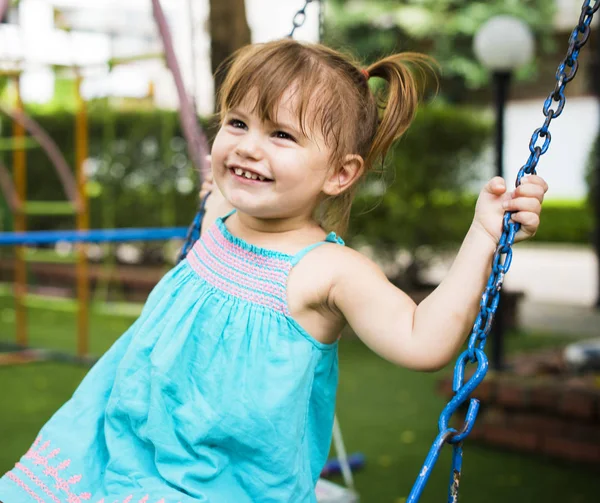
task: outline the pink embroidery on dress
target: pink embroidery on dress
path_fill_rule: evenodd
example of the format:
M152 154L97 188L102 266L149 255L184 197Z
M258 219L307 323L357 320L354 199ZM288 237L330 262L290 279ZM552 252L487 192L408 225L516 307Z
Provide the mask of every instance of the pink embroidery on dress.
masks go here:
M187 256L188 263L202 279L216 288L232 296L267 307L286 315L290 315L287 303L287 281L289 273L293 266L290 260L286 260L287 255L283 253L270 255L260 253L261 250L247 249L231 241L226 235L226 231L215 224L196 242L191 251Z
M5 475L20 487L29 495L35 500L39 503L45 503L40 497L36 495L34 491L26 484L13 473L9 472Z
M287 269L280 271L275 275L270 278L265 277L264 271L259 270L239 269L225 258L216 256L208 252L204 249L197 250L193 249L191 253L195 256L193 258L202 261L205 265L216 273L225 278L244 287L260 290L269 289L275 292L279 295L285 295L285 286L287 279Z
M57 497L52 492L34 473L21 463L19 462L14 466L21 471L31 480L46 494L51 498L54 503L61 503Z
M193 253L188 255L188 261L192 267L204 280L228 294L253 302L257 304L264 305L278 311L285 313L287 308L285 301L280 298L275 298L256 292L241 287L216 275L213 271L200 262L195 254Z
M268 257L264 257L238 248L239 253L233 252L219 244L213 232L208 231L206 239L199 240L194 248L198 254L202 254L204 250L214 256L224 260L227 264L247 273L261 276L273 281L280 281L291 263Z
M56 448L47 454L44 453L50 447L51 443L48 439L40 446L42 439L40 435L23 457L37 466L44 467L41 473L54 480L54 487L56 492L64 492L67 496L66 503L81 503L90 499L92 495L88 492L77 493L72 491L72 486L79 483L82 479L82 475L73 475L67 479L60 477L60 472L70 466L70 459L64 460L55 465L50 464L50 461L57 457L60 452L60 448ZM56 503L62 503L57 494L36 475L24 465L20 462L15 465L15 469L19 470L25 474L33 483ZM31 489L13 473L9 472L8 477L23 488L35 499L39 499Z
M209 232L214 238L216 242L230 254L234 256L245 256L247 257L252 256L252 262L264 266L271 266L275 268L284 267L288 262L280 258L258 254L245 249L227 239L219 227L212 227Z
M234 271L225 269L221 266L215 264L214 258L207 256L199 257L192 251L192 256L187 259L197 272L202 273L202 271L207 270L221 281L225 281L230 283L235 292L239 292L244 296L254 294L268 294L267 297L271 297L278 301L283 301L286 296L285 284L280 283L276 284L266 281L261 278L255 278L238 274Z
M116 500L112 503L130 503L133 499L133 495L130 495L120 502ZM143 496L137 503L147 503L150 497L147 493L147 495ZM162 498L156 503L165 503L165 502L164 498ZM102 499L97 502L98 503L105 503L105 501L103 497Z
M84 492L77 494L72 491L72 486L79 483L82 479L81 475L74 475L65 480L59 473L70 465L70 460L66 459L54 467L48 462L60 453L60 449L55 449L45 456L43 455L50 445L50 441L45 441L40 447L41 437L38 437L27 452L24 457L36 465L45 467L43 473L53 479L57 491L63 491L67 496L66 503L80 503L91 500L92 496L90 492ZM19 461L13 470L9 471L5 476L21 488L34 500L38 503L48 503L37 495L33 488L16 475L15 471L19 470L39 488L54 503L64 502L41 479L26 466ZM148 503L150 496L146 494L137 503ZM131 503L134 495L129 495L120 503ZM101 498L97 503L105 503L105 499ZM165 499L161 498L157 503L165 503ZM118 499L113 503L119 503Z

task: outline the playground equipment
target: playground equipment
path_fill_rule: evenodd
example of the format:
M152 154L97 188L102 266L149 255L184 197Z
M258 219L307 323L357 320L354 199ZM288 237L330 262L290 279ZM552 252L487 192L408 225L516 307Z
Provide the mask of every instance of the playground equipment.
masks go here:
M11 186L10 179L4 175L3 191L13 213L15 231L26 233L28 218L44 215L71 215L75 217L76 228L81 231L89 228L89 216L88 203L84 188L86 183L83 165L88 156L87 124L85 103L81 96L81 77L75 79L75 92L77 104L75 119L75 174L74 178L56 146L32 120L25 116L20 91L20 71L15 70L9 73L14 92L15 100L14 110L1 110L13 119L13 165L14 187ZM26 146L36 146L35 142L27 143L26 129L31 131L39 144L46 144L46 150L50 152L68 198L66 202L54 201L27 201L27 165ZM26 247L20 245L15 247L15 276L14 289L17 327L16 344L20 347L28 347L26 306L27 288L27 263L36 259L27 253ZM88 315L89 283L87 279L87 259L84 248L79 246L77 253L77 293L79 301L78 326L78 354L83 355L87 354L87 323Z
M28 264L32 262L44 262L47 257L39 252L31 253L25 246L35 244L65 242L75 243L76 255L77 335L76 360L89 360L89 322L91 294L86 242L181 239L186 236L186 228L166 229L146 229L93 233L88 233L90 218L84 164L88 156L88 134L87 105L82 96L83 75L93 69L108 66L109 72L116 67L147 59L163 59L163 54L142 54L120 58L113 57L105 65L91 64L87 66L77 65L53 65L55 71L74 73L74 92L76 107L74 128L75 132L74 144L75 158L74 169L70 168L56 144L37 123L25 114L21 97L20 78L22 74L22 65L20 61L11 62L9 70L0 70L0 76L8 77L14 98L13 108L0 105L0 113L9 117L13 123L13 136L0 146L4 150L11 150L13 154L13 183L7 169L0 163L0 187L13 218L15 233L13 239L5 233L6 245L14 245L14 290L16 321L16 337L15 344L0 343L2 349L15 350L28 348L29 344L27 332L27 307L31 299L27 290ZM27 148L43 148L54 166L67 196L67 201L27 201ZM68 216L74 216L74 230L69 239L69 233L40 233L35 240L27 231L29 219L44 216ZM37 357L68 359L68 355L55 352L37 352ZM28 361L32 354L30 350L25 356Z

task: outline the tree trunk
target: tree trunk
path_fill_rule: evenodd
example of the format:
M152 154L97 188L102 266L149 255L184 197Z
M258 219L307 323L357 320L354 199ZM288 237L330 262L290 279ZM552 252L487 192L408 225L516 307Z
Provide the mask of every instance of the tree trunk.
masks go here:
M216 71L221 63L238 49L250 43L251 39L250 29L247 22L244 0L210 0L210 14L209 19L211 43L211 67L212 71L215 76L214 84L216 97L224 79L224 75L217 75ZM215 108L218 103L215 99Z

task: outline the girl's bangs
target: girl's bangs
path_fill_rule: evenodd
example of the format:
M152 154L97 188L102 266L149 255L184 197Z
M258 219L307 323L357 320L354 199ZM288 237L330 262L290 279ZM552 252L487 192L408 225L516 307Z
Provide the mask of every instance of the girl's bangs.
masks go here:
M304 54L291 45L286 51L250 48L239 55L231 67L221 89L219 113L222 121L228 111L240 106L246 106L264 121L276 122L277 109L287 91L292 89L295 109L301 131L308 138L319 129L328 146L336 144L337 133L333 126L333 110L339 109L336 105L339 98L335 93L335 87L329 72L309 54Z

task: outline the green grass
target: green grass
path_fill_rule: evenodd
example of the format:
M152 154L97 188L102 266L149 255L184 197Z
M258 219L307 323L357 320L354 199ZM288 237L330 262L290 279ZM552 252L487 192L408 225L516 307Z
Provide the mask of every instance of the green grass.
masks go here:
M358 340L346 340L341 344L340 357L339 417L348 450L364 452L367 459L367 466L355 476L363 503L399 503L406 497L437 431L437 418L445 403L434 391L439 374L416 373L397 368L383 361L368 350ZM597 472L585 467L552 462L543 458L512 453L477 446L466 440L461 493L461 502L507 502L517 503L542 502L581 503L598 501ZM40 363L10 367L0 367L0 388L2 392L2 413L0 417L0 472L7 471L28 447L39 429L57 408L66 401L86 373L86 368L67 364ZM30 328L32 343L62 349L74 349L74 323L73 314L36 309L31 311ZM133 318L105 317L95 314L91 324L91 349L97 354L105 350L132 322ZM437 464L421 501L425 503L446 501L450 449L446 447ZM508 340L509 350L556 345L562 338L555 336L518 334ZM0 341L14 338L14 313L11 298L0 297Z

